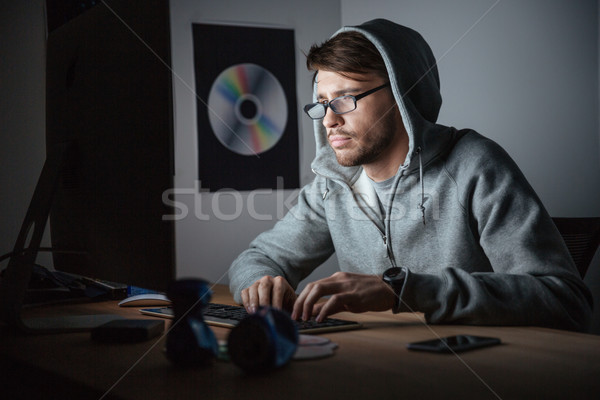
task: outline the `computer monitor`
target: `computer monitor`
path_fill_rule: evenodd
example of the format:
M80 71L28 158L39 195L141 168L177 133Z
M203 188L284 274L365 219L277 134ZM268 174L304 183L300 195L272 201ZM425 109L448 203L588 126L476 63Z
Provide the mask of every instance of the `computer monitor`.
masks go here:
M144 2L120 1L102 2L49 33L47 41L46 136L47 161L22 231L26 232L32 224L45 225L43 207L51 207L50 222L52 248L66 252L54 252L54 269L88 277L123 283L163 291L175 276L175 232L173 220L162 216L172 214L172 209L163 202L163 193L173 188L174 164L172 81L170 54L169 6L167 0L149 0ZM17 289L9 288L2 282L2 302L10 301ZM20 236L22 254L28 253ZM21 272L7 273L9 279Z
M53 203L50 220L52 246L59 249L85 251L85 256L57 253L53 254L54 266L58 270L155 289L164 289L174 274L174 223L161 217L172 212L162 201L162 194L173 187L174 165L172 86L170 63L170 39L168 1L114 1L107 4L101 3L49 34L47 44L47 67L46 142L47 150L60 143L70 143Z

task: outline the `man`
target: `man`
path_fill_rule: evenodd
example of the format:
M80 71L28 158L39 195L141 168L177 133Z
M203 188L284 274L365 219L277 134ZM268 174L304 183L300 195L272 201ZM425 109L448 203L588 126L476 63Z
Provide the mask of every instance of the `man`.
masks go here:
M436 64L431 49L417 32L381 19L342 29L322 45L312 47L307 58L308 68L315 71L315 103L305 106L305 111L315 122L317 153L312 165L316 178L300 192L297 205L271 230L259 235L232 264L229 275L232 294L251 312L262 304L291 310L294 319L323 318L340 311L362 312L366 311L423 312L429 323L500 325L534 325L585 331L591 316L591 295L584 285L552 220L516 165L498 145L471 130L458 130L435 123L441 104ZM310 284L297 296L293 288L335 251L341 272Z

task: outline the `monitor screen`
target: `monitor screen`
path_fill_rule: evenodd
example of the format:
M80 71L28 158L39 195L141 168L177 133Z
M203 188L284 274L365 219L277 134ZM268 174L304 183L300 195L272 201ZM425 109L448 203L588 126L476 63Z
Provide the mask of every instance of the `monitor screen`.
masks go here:
M170 67L170 35L168 2L163 0L147 1L113 1L108 5L102 2L49 33L47 43L46 143L48 155L55 146L67 143L68 147L52 204L50 223L52 248L80 252L80 254L54 253L53 258L55 270L162 291L175 276L174 222L162 217L173 212L162 200L163 193L173 187L174 169L172 74Z

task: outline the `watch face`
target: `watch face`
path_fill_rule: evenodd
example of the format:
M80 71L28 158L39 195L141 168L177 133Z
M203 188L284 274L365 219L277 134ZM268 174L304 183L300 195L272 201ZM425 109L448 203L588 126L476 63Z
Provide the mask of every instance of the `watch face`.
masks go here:
M404 275L404 271L402 268L394 267L396 268L391 268L385 271L384 275L389 278L392 279L393 279L405 276Z
M400 270L396 270L394 271L393 271L389 274L388 275L389 277L394 278L399 277L397 276L401 275L402 271Z

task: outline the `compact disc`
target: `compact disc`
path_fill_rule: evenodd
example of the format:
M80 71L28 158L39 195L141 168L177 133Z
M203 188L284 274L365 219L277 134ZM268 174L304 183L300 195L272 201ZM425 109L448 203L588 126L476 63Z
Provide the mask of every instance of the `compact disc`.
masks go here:
M210 89L208 100L208 115L211 127L217 139L228 149L240 155L256 155L264 152L275 146L283 134L285 129L288 117L288 108L284 90L275 76L264 68L255 64L245 63L231 66L220 73Z
M322 345L318 345L298 346L298 347L293 357L294 360L300 360L315 359L322 358L330 356L334 354L338 344L332 343Z
M301 346L306 346L325 345L330 343L331 341L327 338L320 336L303 334L299 334L299 341L298 345Z

